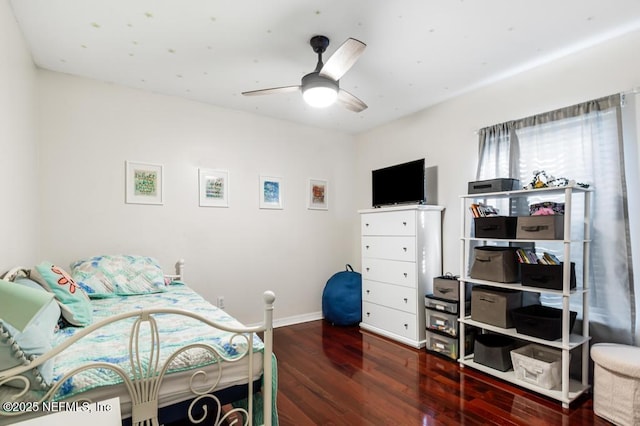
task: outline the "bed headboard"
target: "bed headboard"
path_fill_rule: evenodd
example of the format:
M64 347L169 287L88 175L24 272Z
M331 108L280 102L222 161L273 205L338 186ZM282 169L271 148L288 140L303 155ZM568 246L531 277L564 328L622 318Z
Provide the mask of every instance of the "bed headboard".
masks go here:
M176 262L175 267L175 274L164 274L165 279L167 279L170 281L175 280L180 281L184 281L184 263L185 263L184 259L180 259Z

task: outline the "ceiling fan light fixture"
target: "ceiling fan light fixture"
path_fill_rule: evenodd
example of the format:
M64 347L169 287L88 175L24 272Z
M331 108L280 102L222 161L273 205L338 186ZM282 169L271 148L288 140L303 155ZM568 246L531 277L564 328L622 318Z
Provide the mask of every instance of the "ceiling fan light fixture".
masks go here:
M307 104L315 108L324 108L330 106L336 101L338 94L338 83L327 78L319 76L318 73L311 73L302 78L302 86L303 98Z
M297 91L302 93L304 101L310 106L316 108L325 108L337 102L349 110L358 113L366 109L367 105L355 96L346 91L339 88L339 82L343 75L351 68L367 46L362 42L352 38L347 39L331 56L325 64L322 59L322 55L329 44L329 40L326 36L316 35L310 39L310 44L318 58L315 70L303 76L300 85L276 87L242 92L244 96L264 95Z
M311 106L317 108L322 108L327 107L331 105L336 101L337 97L337 92L334 88L318 86L304 90L303 97L306 103Z

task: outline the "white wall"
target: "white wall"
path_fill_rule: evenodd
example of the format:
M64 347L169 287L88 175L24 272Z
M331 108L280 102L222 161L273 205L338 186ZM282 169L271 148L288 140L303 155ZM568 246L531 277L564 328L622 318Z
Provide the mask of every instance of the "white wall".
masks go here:
M13 15L8 1L4 0L0 2L0 192L3 206L0 215L0 233L3 243L0 248L0 273L18 265L28 265L37 261L37 240L39 233L39 213L37 180L38 172L36 144L37 144L36 99L36 70Z
M22 263L27 266L45 258L64 265L75 259L93 254L127 252L156 256L168 271L180 256L187 260L187 281L211 301L223 294L229 311L246 322L259 321L260 294L267 288L277 292L276 318L304 317L320 311L320 294L327 278L347 261L359 267L358 219L355 210L370 207L370 169L423 157L429 166L438 166L438 203L444 206L444 270L459 273L459 196L475 175L477 145L476 129L640 86L639 33L631 34L443 103L356 137L292 124L200 104L35 69L6 0L0 4L0 118L0 185L5 202L2 214L2 233L5 243L0 254L0 270ZM124 201L124 160L136 160L161 163L165 166L165 206L125 205ZM197 167L225 168L231 171L231 208L225 209L197 207ZM283 175L286 186L284 211L258 210L258 174ZM308 177L327 178L330 182L330 211L308 211L305 206L305 186ZM241 306L247 295L251 303Z
M277 294L276 320L321 311L321 293L327 278L347 262L355 263L354 232L357 223L353 163L355 144L351 136L256 116L172 97L164 96L46 71L39 71L41 136L40 146L42 210L41 256L64 266L85 256L121 253L142 254L157 257L165 270L170 270L177 259L183 257L186 261L186 281L214 304L218 295L224 296L227 311L247 323L259 322L262 292L269 289ZM164 206L125 204L125 159L164 164ZM230 173L230 208L198 207L198 167L227 169ZM284 210L259 210L258 205L258 180L260 174L284 177ZM329 211L306 209L306 186L309 177L329 179Z
M370 207L370 169L426 156L427 165L438 166L438 204L445 206L443 226L443 259L445 272L460 273L459 248L460 226L459 195L467 192L467 182L475 180L478 145L477 130L483 127L555 109L640 86L640 57L637 50L640 45L640 31L613 40L445 102L390 124L357 136L357 184L358 208Z

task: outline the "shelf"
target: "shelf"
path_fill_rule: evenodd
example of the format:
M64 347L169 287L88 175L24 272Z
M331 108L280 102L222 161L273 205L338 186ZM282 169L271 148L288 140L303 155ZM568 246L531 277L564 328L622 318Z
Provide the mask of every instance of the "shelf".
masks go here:
M514 372L512 371L503 372L481 364L479 364L473 361L472 354L464 359L458 360L461 364L484 372L503 380L563 402L563 403L568 404L590 389L590 385L584 385L579 381L571 379L569 382L569 390L567 398L563 397L562 391L557 389L545 389L530 383L517 379Z
M551 341L538 338L518 333L515 328L506 329L470 319L470 317L466 317L465 319L460 319L459 322L479 328L497 333L514 338L531 342L559 349L566 349L571 350L584 344L590 340L590 337L576 334L570 334L569 339L569 345L565 348L561 339L555 341Z
M554 294L562 296L564 294L562 290L556 290L538 287L525 286L518 282L510 283L502 283L465 277L462 277L458 280L478 285L482 285L494 287L524 291L537 293ZM577 294L583 294L588 293L588 290L582 289L574 289L569 292L570 295Z
M480 242L485 241L489 241L507 243L542 243L540 242L549 243L572 243L574 244L591 242L591 240L577 239L573 240L553 239L518 239L496 238L489 238L467 237L461 237L462 240L467 241L476 241Z
M508 198L516 196L535 196L543 194L563 194L568 188L573 192L593 192L593 188L584 188L577 186L567 186L565 187L561 187L543 188L531 190L520 190L496 192L485 193L467 194L461 195L460 198L467 198L465 199L474 198Z
M588 328L589 318L588 301L589 289L588 282L583 280L588 277L589 263L589 249L591 242L591 216L590 207L592 188L584 188L577 186L560 187L485 193L467 194L460 196L461 211L460 230L461 249L460 254L460 297L464 298L467 282L476 285L535 293L561 296L564 322L572 303L578 301L570 299L576 294L581 298L584 327L572 334L567 329L567 324L563 323L562 334L565 338L552 341L518 333L515 328L507 329L472 320L467 310L459 315L459 332L463 337L468 327L485 330L516 339L553 348L562 352L562 378L567 379L559 389L548 390L515 378L515 372L504 372L473 362L473 354L466 356L464 347L460 348L460 364L469 366L488 374L558 400L567 408L570 402L589 389L589 344L590 338ZM533 244L537 247L548 247L561 248L565 262L562 272L562 278L568 280L572 273L568 269L568 261L577 262L577 256L582 255L584 274L576 289L570 289L569 282L563 282L563 289L550 289L523 285L522 282L504 283L472 278L468 277L471 264L473 246L485 244L503 246L507 243L513 246ZM520 209L524 210L524 200L528 204L535 199L547 199L564 198L565 214L563 219L564 237L553 239L530 239L506 238L483 238L472 236L475 223L467 219L470 203L497 200L509 201L509 211L514 213ZM575 349L575 356L570 357L581 362L581 381L569 380L570 354ZM584 216L576 223L582 224L582 232L577 231L572 240L572 206L576 202L582 204L581 210L576 210ZM572 258L571 253L575 248L579 248ZM518 199L523 203L513 202ZM575 195L581 195L576 200Z

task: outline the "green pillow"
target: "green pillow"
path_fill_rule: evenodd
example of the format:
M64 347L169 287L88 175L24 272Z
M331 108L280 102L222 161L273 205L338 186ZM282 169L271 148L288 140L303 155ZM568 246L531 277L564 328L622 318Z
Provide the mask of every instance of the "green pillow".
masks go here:
M31 271L30 278L36 281L46 289L54 294L60 306L63 318L72 325L77 326L85 326L91 324L92 320L92 307L89 298L66 271L50 262L42 262Z
M5 369L24 364L52 349L52 342L61 311L58 305L52 299L32 320L28 326L22 331L15 328L8 322L0 320L0 368ZM44 390L53 380L53 359L49 359L41 365L22 374L30 381L29 389ZM26 278L17 278L13 285L23 285L46 292L40 285ZM7 386L22 388L22 382L16 381L6 382Z

